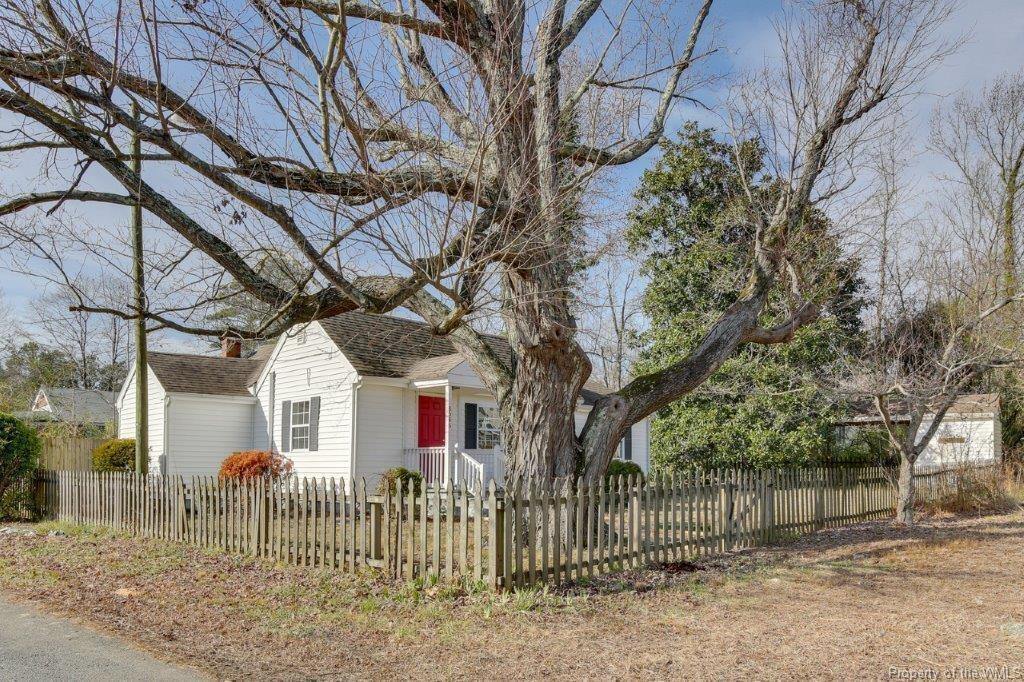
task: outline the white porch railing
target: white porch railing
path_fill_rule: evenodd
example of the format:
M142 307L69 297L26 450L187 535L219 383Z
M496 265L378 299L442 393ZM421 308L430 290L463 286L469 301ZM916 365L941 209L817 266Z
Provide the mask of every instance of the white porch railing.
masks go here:
M492 479L501 487L504 483L504 454L502 448L496 448L492 451L460 452L457 462L456 481L465 484L471 492L478 492L484 489Z
M456 485L465 486L468 491L475 494L480 492L485 486L485 465L468 453L464 452L459 452L456 459L455 466L454 478Z
M413 448L405 450L405 467L413 471L417 471L422 474L424 481L427 485L441 485L447 480L446 471L446 447L435 447Z
M450 463L446 461L446 447L413 448L405 450L405 467L421 473L425 483L429 486L446 484L450 477L454 486L464 486L472 492L477 493L482 491L492 479L500 486L504 484L504 453L499 447L491 451L455 452Z

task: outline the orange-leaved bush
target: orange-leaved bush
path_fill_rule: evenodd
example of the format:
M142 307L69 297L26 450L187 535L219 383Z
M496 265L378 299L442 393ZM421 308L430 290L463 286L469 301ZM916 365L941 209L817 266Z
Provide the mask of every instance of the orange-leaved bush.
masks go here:
M252 450L233 453L222 462L219 473L220 477L247 479L267 476L274 477L287 475L292 471L293 465L292 461L280 454L268 451Z

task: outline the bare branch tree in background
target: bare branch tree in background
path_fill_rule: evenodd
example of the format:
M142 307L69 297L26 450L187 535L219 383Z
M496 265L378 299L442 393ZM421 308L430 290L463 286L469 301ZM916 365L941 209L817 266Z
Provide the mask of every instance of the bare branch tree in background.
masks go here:
M641 314L635 272L629 270L623 275L610 268L591 278L591 285L586 292L588 301L587 310L583 318L587 323L581 331L584 346L595 365L595 379L608 389L618 390L627 384L631 375L631 365L636 353L634 335L637 330ZM620 265L625 256L619 256L617 261Z
M977 230L965 225L930 225L926 231L917 223L903 219L898 207L905 201L907 189L899 179L900 165L892 152L881 159L878 205L878 266L874 314L870 316L869 343L864 352L851 360L847 392L869 399L900 459L896 521L912 525L915 500L914 476L915 464L934 438L948 410L989 372L1017 364L1024 356L1024 340L1020 333L1022 294L1005 294L1001 257L993 257L992 243L1001 243L1001 235L987 231L988 240L980 237ZM911 234L922 234L920 243L912 243Z
M60 351L74 361L76 374L74 384L81 388L117 391L125 379L131 346L129 322L120 317L71 309L80 305L81 301L70 288L61 288L32 302L30 322L40 330L42 338L47 345ZM75 285L80 289L92 292L90 299L125 300L128 292L111 283L95 280L84 280ZM103 295L101 289L107 290Z
M68 181L53 191L31 191L0 206L0 215L87 201L124 206L135 200L164 226L173 264L191 263L192 288L231 280L273 311L253 330L184 323L179 316L116 306L83 306L131 318L144 314L158 325L199 334L273 335L298 322L358 309L380 314L404 305L450 339L498 399L510 482L577 475L598 481L628 426L696 388L744 343L781 344L818 315L820 301L807 294L800 263L790 253L809 208L838 195L852 180L852 159L861 141L948 49L935 35L951 9L948 0L847 0L810 3L779 30L783 65L738 98L741 139L760 138L774 155L780 190L773 205L752 207L757 236L751 270L738 300L725 311L689 357L654 374L638 377L596 403L581 434L575 432L573 412L592 366L580 342L571 303L577 235L567 221L567 206L593 176L643 157L662 139L669 116L705 50L701 38L713 2L704 0L682 25L654 4L551 0L532 6L518 0L324 2L316 0L187 3L180 8L4 0L0 5L0 107L19 122L1 148L45 153L51 173ZM283 244L306 265L305 286L287 289L264 277L252 264L252 255ZM512 358L498 353L468 322L485 310L501 310ZM765 302L776 287L790 292L791 318L769 329L758 324ZM145 143L147 182L132 172L123 146L133 132ZM140 121L129 115L132 102L143 111Z
M1016 292L1020 260L1021 223L1024 219L1024 74L1019 73L998 78L978 95L957 97L949 108L936 114L933 124L932 146L957 168L952 180L948 208L960 222L982 222L1000 237L1001 263L1004 295L1013 296Z

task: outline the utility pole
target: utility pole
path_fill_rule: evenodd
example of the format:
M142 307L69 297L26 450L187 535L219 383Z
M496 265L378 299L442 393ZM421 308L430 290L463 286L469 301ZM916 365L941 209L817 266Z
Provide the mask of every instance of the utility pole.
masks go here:
M143 313L146 309L145 292L144 287L142 217L141 201L137 198L132 207L132 230L134 301L136 310L135 329L135 344L136 348L135 365L135 416L136 420L135 457L135 471L139 474L147 474L149 459L148 436L148 372L146 326L146 320ZM138 134L133 131L131 147L131 163L133 171L139 176L141 183L141 142ZM133 119L139 120L138 104L132 103Z

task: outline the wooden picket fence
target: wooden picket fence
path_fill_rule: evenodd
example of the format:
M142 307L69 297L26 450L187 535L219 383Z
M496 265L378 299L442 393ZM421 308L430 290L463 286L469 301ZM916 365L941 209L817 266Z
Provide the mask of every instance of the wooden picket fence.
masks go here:
M92 469L92 453L101 444L108 439L102 438L91 438L72 436L47 436L42 439L42 447L37 468L44 470L77 470L86 471Z
M411 483L386 495L367 494L366 483L304 478L237 480L72 471L43 471L38 478L37 503L44 515L67 522L102 525L143 536L178 541L295 564L353 571L369 566L394 579L412 580L431 576L482 581L497 589L559 583L632 567L690 559L768 543L782 535L786 536L887 516L895 505L891 471L880 468L761 471L706 471L668 478L620 478L606 485L565 484L501 491L493 483L480 495L453 486L415 489Z

